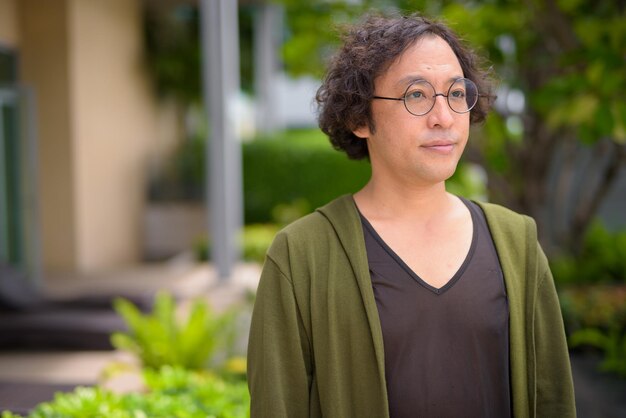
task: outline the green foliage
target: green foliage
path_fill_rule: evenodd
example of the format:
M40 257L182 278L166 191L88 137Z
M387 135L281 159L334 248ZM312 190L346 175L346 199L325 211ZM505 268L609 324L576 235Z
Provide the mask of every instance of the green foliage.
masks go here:
M155 7L146 7L144 15L144 42L146 66L149 70L158 93L162 96L173 96L183 103L198 103L201 98L201 61L198 12L196 8L182 5L175 8Z
M272 211L278 204L305 200L310 210L318 207L343 194L357 191L368 181L370 169L366 161L349 160L345 154L334 150L322 133L316 130L303 131L293 131L271 139L261 139L245 144L243 151L245 215L246 223L267 222L271 220ZM289 137L293 132L294 138Z
M601 328L607 330L616 326L626 330L626 284L620 285L597 285L569 286L560 290L559 296L567 330L572 333L585 328Z
M338 46L338 37L336 32L331 29L338 24L353 20L364 7L357 2L332 1L279 0L275 2L284 5L286 32L281 51L286 70L292 75L297 76L308 74L318 77L323 75L325 63L332 48Z
M458 166L453 176L446 183L446 190L451 193L470 199L479 200L485 200L486 192L486 180L482 168L474 164L463 163L461 162Z
M244 225L242 237L240 237L242 252L242 256L244 260L260 263L264 262L265 254L279 229L279 225L272 223L254 224ZM210 242L207 241L206 234L195 240L193 250L196 260L201 261L206 261L209 259L210 247Z
M626 334L623 329L613 325L607 332L596 328L587 328L579 330L570 336L569 340L570 346L575 347L583 345L589 345L601 349L604 355L603 360L600 365L601 370L616 373L622 377L626 377Z
M577 256L569 255L554 258L551 262L551 267L557 284L606 283L626 283L626 231L611 233L600 222L595 222L589 229L586 235L581 252Z
M80 418L89 417L134 418L162 417L193 418L207 417L236 418L249 416L249 395L245 382L227 382L206 372L196 372L174 367L166 366L156 370L146 370L143 375L147 388L147 393L131 393L119 395L97 387L80 387L71 393L58 393L53 401L39 404L26 418ZM18 418L21 416L4 412L1 418Z
M263 263L267 250L279 228L274 224L253 224L244 226L243 249L243 259L250 261L254 261L259 263Z
M145 63L158 93L162 96L172 96L184 105L195 104L202 102L202 59L201 55L199 10L196 4L164 4L164 2L147 2L144 11L144 41ZM238 17L239 39L239 59L241 74L241 86L244 91L251 91L253 86L253 36L254 6L241 5L239 9Z
M611 234L597 221L587 232L580 255L576 257L564 256L551 261L551 267L556 281L560 288L559 297L571 348L589 346L602 350L603 360L600 365L602 370L626 377L626 231Z
M626 284L619 285L599 285L569 286L558 292L564 317L566 329L570 335L568 340L571 347L591 346L599 349L603 352L604 358L600 366L602 370L615 373L626 377Z
M175 302L171 296L163 291L156 295L153 313L142 314L137 307L126 299L119 298L114 301L114 308L123 317L129 329L128 333L118 332L111 335L111 342L116 348L129 351L137 356L145 368L158 369L165 365L194 369L203 369L220 348L225 348L234 336L234 314L230 312L218 315L213 312L206 301L197 298L191 305L185 321L177 321Z

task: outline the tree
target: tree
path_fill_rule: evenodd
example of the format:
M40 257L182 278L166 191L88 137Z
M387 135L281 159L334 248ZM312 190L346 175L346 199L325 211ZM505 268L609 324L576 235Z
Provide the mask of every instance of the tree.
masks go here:
M161 97L171 97L184 106L199 105L202 101L202 59L201 55L199 9L197 4L162 2L145 2L143 15L145 62L150 74L156 91ZM249 5L239 7L239 28L241 79L242 89L248 92L252 90L253 80L252 36L254 7Z
M471 1L401 0L381 2L372 0L359 2L282 0L286 10L288 33L284 48L285 67L294 73L320 74L320 68L332 45L337 42L336 34L328 29L331 22L350 21L367 10L393 7L406 12L419 11L432 16L443 16L448 23L492 62L501 86L498 105L483 127L475 132L467 158L482 164L487 171L490 199L534 217L540 225L541 239L548 251L562 250L574 253L579 249L586 230L615 181L621 168L626 163L626 0L477 0Z

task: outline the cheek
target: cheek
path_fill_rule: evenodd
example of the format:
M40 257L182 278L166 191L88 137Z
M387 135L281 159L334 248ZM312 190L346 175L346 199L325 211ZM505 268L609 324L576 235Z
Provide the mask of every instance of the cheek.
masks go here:
M457 127L458 131L462 138L460 139L466 140L468 135L469 135L470 126L470 122L469 113L468 114L458 115L461 116L457 124Z

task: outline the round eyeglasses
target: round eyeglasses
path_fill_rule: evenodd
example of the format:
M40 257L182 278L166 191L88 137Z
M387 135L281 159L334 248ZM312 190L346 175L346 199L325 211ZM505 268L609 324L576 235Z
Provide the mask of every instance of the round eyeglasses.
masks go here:
M427 114L433 109L437 96L445 97L450 108L457 113L468 113L476 104L479 97L478 88L474 82L465 78L460 78L455 80L448 90L447 94L437 93L432 84L425 80L419 80L414 82L408 86L403 96L399 98L377 96L373 96L373 99L377 99L403 101L406 109L410 113L416 116L421 116Z

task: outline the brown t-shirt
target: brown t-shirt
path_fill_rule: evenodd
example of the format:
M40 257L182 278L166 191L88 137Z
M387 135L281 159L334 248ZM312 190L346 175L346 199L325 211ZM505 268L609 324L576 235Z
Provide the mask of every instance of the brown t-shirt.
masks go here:
M372 283L383 333L385 357L385 372L391 417L455 417L490 417L505 418L511 416L509 372L509 350L508 303L501 269L495 248L482 210L475 203L462 199L471 212L473 227L472 243L466 258L457 272L446 285L438 289L430 285L417 276L382 239L367 220L361 215Z

